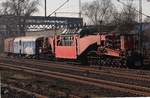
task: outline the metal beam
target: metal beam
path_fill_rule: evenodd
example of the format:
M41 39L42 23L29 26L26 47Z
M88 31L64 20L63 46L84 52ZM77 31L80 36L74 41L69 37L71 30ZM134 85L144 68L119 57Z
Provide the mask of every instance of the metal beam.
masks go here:
M66 17L51 17L39 16L35 16L25 17L21 16L20 19L21 20L20 23L22 25L24 25L28 27L28 30L30 30L30 28L34 29L35 27L35 30L39 28L42 29L54 29L56 26L56 28L69 27L82 27L83 23L83 19L82 18ZM15 29L13 30L18 30L14 28L15 26L17 29L17 27L19 24L19 22L17 21L19 17L15 16L0 16L0 25L5 26L3 25L7 26L12 27Z

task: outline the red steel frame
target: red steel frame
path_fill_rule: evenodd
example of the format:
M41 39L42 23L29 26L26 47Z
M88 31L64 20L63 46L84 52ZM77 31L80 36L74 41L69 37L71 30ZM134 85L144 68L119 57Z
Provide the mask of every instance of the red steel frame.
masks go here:
M71 41L73 41L71 45L69 46L67 46L59 45L59 41L64 37L67 35L62 36L64 35L61 35L61 37L60 35L58 39L58 36L54 38L56 39L55 42L55 54L56 58L60 58L64 59L62 58L67 59L77 59L77 44L76 35L72 36L73 38L73 40Z
M63 35L55 36L54 40L53 38L54 45L53 43L54 47L53 48L55 55L56 58L67 59L77 59L79 55L80 55L91 45L95 43L97 43L97 45L100 45L102 40L106 42L107 38L106 40L107 34L101 35L97 34L99 35L88 35L81 38L79 37L81 36L79 36L75 34L76 35ZM120 54L124 51L125 51L130 48L134 48L132 47L134 46L130 45L132 43L133 43L131 39L127 37L121 35L120 38L120 48L116 49L105 47L105 49L107 52L103 54L110 56L119 57L120 57ZM71 36L72 38L72 43L69 45L61 45L59 44L61 39L62 39L67 36ZM130 44L128 43L130 42Z

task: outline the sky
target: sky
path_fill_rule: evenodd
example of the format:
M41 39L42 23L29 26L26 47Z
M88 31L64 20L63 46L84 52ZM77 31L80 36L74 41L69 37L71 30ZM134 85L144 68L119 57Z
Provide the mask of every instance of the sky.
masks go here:
M58 13L55 15L59 16L73 16L77 17L80 16L76 13L79 12L79 0L69 0L69 2L59 10L57 11L60 12L75 12L74 14L70 14L64 13L66 14ZM49 15L51 13L63 3L67 0L47 0L47 15ZM150 16L150 2L146 2L149 0L142 0L143 9L143 13L144 13ZM44 1L46 0L40 0L41 4L39 8L40 8L39 12L35 14L38 15L44 15ZM121 3L117 2L117 0L112 0L112 1L118 9L118 10L121 9L122 5ZM138 11L139 0L134 0L134 5ZM95 1L93 0L81 0L82 3L89 2ZM127 0L120 0L124 2Z
M80 16L77 14L79 11L79 0L69 0L69 2L59 10L57 11L60 12L74 12L74 14L72 13L73 14L60 13L55 14L58 16L63 16L70 17L68 16L72 17L72 16L76 17ZM62 4L67 0L47 0L47 15L49 15L50 14ZM144 13L150 16L150 2L146 2L149 0L142 0L143 9L143 13ZM39 12L33 15L43 16L45 15L44 12L44 1L46 0L40 0L40 4L41 3L39 7ZM112 0L112 1L118 9L118 10L121 9L122 5L121 3L117 2L117 0ZM138 11L139 0L134 0L134 5ZM86 2L91 2L95 0L81 0L81 2L82 4ZM127 1L125 0L119 0L125 2ZM0 2L4 1L6 0L0 0ZM144 15L143 17L145 18Z

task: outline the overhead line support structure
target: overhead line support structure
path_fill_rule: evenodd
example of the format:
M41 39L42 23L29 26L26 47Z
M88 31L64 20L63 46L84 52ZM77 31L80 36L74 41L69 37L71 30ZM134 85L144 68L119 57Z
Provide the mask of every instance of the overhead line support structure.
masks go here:
M81 9L81 0L79 0L79 17L80 19L82 14Z
M139 21L140 25L139 34L139 40L140 42L139 43L140 51L143 52L143 33L142 35L143 31L143 27L142 23L143 25L142 21L143 23L142 18L142 0L139 0Z
M47 15L47 0L45 0L45 18Z

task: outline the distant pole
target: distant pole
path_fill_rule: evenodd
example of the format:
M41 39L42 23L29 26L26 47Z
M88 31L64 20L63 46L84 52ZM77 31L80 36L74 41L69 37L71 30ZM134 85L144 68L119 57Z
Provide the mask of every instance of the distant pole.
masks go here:
M57 22L56 18L57 16L56 15L57 13L55 11L54 15L55 13L55 35L58 35L56 34L57 26L56 20Z
M79 0L79 18L81 18L81 13L82 15L81 10L81 0Z
M142 46L142 39L143 41L142 36L143 36L142 31L143 31L142 28L143 30L142 25L142 0L139 0L139 21L140 25L139 34L139 46L142 53L142 48L143 44Z
M47 15L47 1L45 0L45 18Z
M139 0L139 23L142 23L142 0Z
M44 8L45 14L45 19L46 21L47 13L47 1L45 0L44 4L45 2L45 10ZM46 46L46 37L44 37L43 48L47 47ZM46 24L44 27L44 32L46 32Z

